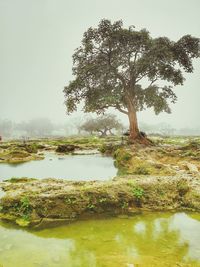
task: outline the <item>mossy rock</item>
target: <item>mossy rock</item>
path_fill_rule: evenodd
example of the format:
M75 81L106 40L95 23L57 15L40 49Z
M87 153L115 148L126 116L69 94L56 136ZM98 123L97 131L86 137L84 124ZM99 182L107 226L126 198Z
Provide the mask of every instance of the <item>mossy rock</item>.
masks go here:
M104 143L104 144L100 146L99 151L104 154L111 155L113 155L115 158L115 151L121 147L123 146L120 144L108 143Z
M80 148L78 146L70 144L65 144L67 145L59 145L56 150L56 152L61 153L66 153L73 152L75 149Z
M6 155L10 158L25 158L30 156L30 153L26 152L27 151L18 150L15 150L11 151Z
M128 167L129 163L129 162L132 158L132 154L123 148L121 148L117 149L114 153L115 162L115 166L119 168L119 169L121 168Z

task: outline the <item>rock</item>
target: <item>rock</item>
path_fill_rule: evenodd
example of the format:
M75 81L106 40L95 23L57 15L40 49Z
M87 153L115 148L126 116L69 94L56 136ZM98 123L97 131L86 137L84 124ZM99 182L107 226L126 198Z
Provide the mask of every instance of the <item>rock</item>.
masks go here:
M63 153L73 152L76 148L80 148L78 146L67 144L69 145L59 145L56 150L56 152Z
M190 172L194 173L198 173L199 172L197 167L195 167L197 166L191 163L186 163L186 167Z
M2 182L2 187L6 193L6 197L1 199L1 205L3 208L0 212L0 218L17 223L26 227L30 227L36 230L66 224L79 219L87 219L95 215L95 217L108 216L117 216L123 213L124 225L126 222L127 215L135 215L145 210L178 210L191 208L197 211L200 211L200 185L198 176L186 174L182 176L158 176L152 175L145 177L139 175L121 176L114 180L110 181L70 181L55 179L42 179L34 180L29 182L19 183ZM29 197L25 205L28 207L30 224L26 225L22 219L18 209L13 209L14 206L18 206L22 204L21 200L25 196ZM136 193L142 191L142 196L139 200L141 205L138 205L138 201ZM122 208L122 203L125 203L126 210Z

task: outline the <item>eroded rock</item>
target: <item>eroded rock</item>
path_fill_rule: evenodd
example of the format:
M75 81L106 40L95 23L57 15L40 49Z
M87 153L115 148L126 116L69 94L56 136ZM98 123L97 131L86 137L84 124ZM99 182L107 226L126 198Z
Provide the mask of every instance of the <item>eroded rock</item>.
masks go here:
M1 186L7 194L1 200L1 206L0 217L9 221L13 221L25 227L28 226L40 228L51 226L55 226L62 223L67 223L82 218L87 218L93 216L117 215L122 214L126 215L136 213L143 210L164 210L200 210L200 181L198 176L193 178L182 176L147 176L131 175L104 182L95 181L87 182L74 182L55 179L33 180L18 183L2 182Z
M56 150L56 152L61 153L67 153L72 152L76 149L80 147L75 145L65 144L67 145L59 145Z

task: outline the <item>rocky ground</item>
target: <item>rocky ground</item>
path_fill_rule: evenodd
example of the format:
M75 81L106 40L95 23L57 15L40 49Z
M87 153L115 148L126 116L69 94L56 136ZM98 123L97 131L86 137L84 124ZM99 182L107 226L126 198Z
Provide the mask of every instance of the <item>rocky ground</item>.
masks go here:
M67 140L46 140L35 142L34 147L31 143L21 146L21 152L39 155L45 150L53 150L59 153L73 153L77 149L98 149L103 153L112 155L119 170L119 176L110 181L104 182L73 182L56 179L48 179L40 180L23 178L19 179L13 179L6 181L0 183L0 217L5 220L12 221L22 226L43 227L71 221L92 216L100 216L121 214L125 215L146 210L156 211L159 210L187 210L200 211L200 143L199 139L189 139L182 141L182 139L154 140L154 146L145 146L129 144L125 141L113 137L109 139L92 138L91 140L87 139L79 139ZM19 149L19 145L15 143L10 144L1 144L1 153L4 154ZM35 148L32 152L30 147ZM70 147L70 151L66 150Z
M12 180L9 182L1 182L0 186L6 194L1 199L0 214L1 218L15 222L20 225L27 226L41 227L64 222L70 222L77 219L91 216L100 215L104 215L129 214L145 210L158 211L165 210L185 210L200 211L200 176L167 176L163 177L157 176L153 176L129 175L131 176L119 177L107 182L73 182L54 179L35 180L31 179Z
M98 149L104 144L111 142L120 142L121 138L119 137L111 137L106 138L88 137L90 138L83 137L85 138L69 138L47 139L42 139L28 140L24 142L23 140L13 140L2 142L0 142L0 163L18 163L25 162L33 160L37 160L44 159L44 152L49 151L53 151L59 154L75 154L79 150L89 150Z

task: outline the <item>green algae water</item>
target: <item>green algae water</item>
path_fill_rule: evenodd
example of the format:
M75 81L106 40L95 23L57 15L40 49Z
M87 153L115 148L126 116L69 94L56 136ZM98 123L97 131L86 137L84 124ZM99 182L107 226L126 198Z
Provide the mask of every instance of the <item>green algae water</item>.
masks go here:
M131 217L102 219L75 222L69 225L48 229L33 231L15 228L1 222L0 227L0 266L3 267L121 267L150 266L200 266L200 214L194 213L187 214L185 213L148 213Z

